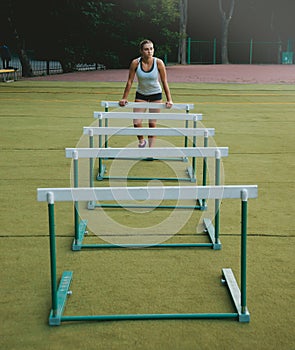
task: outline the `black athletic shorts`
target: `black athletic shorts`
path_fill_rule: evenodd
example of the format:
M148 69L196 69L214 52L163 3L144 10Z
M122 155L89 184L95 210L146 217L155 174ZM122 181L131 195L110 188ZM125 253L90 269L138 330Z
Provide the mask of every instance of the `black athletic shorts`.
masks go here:
M135 99L138 99L143 100L149 102L157 101L162 100L162 92L156 94L148 95L144 95L136 91L136 94Z

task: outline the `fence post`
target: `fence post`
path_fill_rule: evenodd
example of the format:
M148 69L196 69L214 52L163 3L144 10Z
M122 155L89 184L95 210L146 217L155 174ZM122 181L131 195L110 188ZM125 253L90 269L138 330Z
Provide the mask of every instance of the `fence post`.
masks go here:
M166 67L168 62L168 57L167 53L165 53L164 58L164 63Z
M191 39L192 38L188 37L187 42L187 64L190 64L191 62Z
M253 52L253 39L251 39L250 42L250 51L249 60L249 64L252 64Z
M214 38L213 45L213 64L216 64L216 38Z

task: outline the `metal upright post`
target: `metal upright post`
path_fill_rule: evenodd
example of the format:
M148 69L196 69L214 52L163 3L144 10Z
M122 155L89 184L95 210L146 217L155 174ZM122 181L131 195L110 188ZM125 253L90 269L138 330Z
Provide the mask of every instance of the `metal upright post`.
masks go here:
M203 175L202 182L203 186L206 186L207 184L207 157L204 157L203 160ZM208 147L208 132L207 129L204 133L204 147ZM205 207L206 203L206 199L203 199L202 202L202 206Z
M195 179L196 177L196 157L193 157L192 160L192 174ZM197 147L197 140L196 136L193 136L193 147ZM193 128L196 128L197 126L197 117L194 117L193 124Z
M57 290L56 264L56 253L55 232L55 228L54 205L54 196L52 192L49 192L47 195L48 208L49 228L50 250L50 256L51 278L51 286L52 308L52 312L54 317L56 316L58 311Z
M89 187L92 188L94 187L94 168L95 160L94 158L90 158L89 161ZM93 130L91 129L89 129L89 146L90 148L94 148L94 141ZM88 202L88 209L94 209L95 207L95 201L92 201Z
M108 137L109 136L105 135L105 148L109 147L108 146ZM105 118L105 127L108 127L108 118ZM106 104L105 107L105 112L108 112L109 110L108 104Z
M246 272L247 268L246 264L247 250L247 213L248 195L247 190L243 190L241 193L241 200L242 198L241 207L242 205L241 214L241 311L243 315L247 312L246 291Z
M100 158L98 158L98 174L100 175L102 172L102 159ZM101 148L102 148L102 135L99 135L99 143L98 147ZM100 116L99 119L99 127L102 127L102 116Z
M202 182L203 186L206 186L207 182L207 157L204 157L203 160L203 177ZM209 131L205 130L204 135L204 147L208 147L208 132Z
M93 171L94 165L94 158L90 158L89 161L89 187L94 187ZM89 146L90 148L94 148L94 140L93 131L91 128L89 131Z
M184 147L188 147L188 138L186 135L185 138ZM189 122L187 119L185 122L185 128L188 128L189 126ZM189 105L187 105L186 108L186 114L190 113L189 112Z
M188 138L186 135L185 138L184 147L188 147ZM187 119L185 122L185 128L188 128L189 126L189 122Z
M80 223L79 216L79 205L78 201L75 201L74 204L74 212L75 230L75 242L77 243L79 239L79 227ZM78 155L77 151L74 151L73 154L74 173L74 187L77 188L79 187L78 174Z
M215 244L218 244L219 240L220 220L220 201L219 199L215 199ZM220 165L221 155L219 150L216 151L216 156L215 175L215 185L220 185Z

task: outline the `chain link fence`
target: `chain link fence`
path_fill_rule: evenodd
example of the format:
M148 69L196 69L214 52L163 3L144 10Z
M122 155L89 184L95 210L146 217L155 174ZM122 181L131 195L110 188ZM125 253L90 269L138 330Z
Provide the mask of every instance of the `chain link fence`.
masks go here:
M252 39L247 41L228 42L228 54L230 63L237 64L293 64L293 41L289 39L287 43L280 41L275 42L267 41L256 41ZM217 39L209 40L194 40L188 37L187 46L187 64L212 64L221 63L221 44Z
M30 59L30 64L32 68L33 74L35 76L37 76L59 74L63 73L62 67L59 61L53 61L55 60L50 61ZM81 63L76 65L75 70L78 71L85 71L104 70L105 66L101 64L97 63L89 64L85 64ZM18 78L22 77L22 67L21 63L19 59L16 55L12 55L12 58L9 64L12 68L16 69L16 74Z

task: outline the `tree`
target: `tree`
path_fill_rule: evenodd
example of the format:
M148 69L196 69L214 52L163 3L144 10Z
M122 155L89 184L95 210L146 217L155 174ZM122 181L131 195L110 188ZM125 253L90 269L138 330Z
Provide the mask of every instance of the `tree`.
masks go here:
M229 25L232 18L235 4L235 0L229 0L230 2L229 4L228 15L227 15L223 5L223 0L218 0L219 5L219 9L222 19L222 28L221 49L221 60L222 64L227 64L229 63L228 54L228 41Z
M105 47L111 32L109 23L111 23L113 3L110 3L96 0L96 1L77 0L73 1L69 0L55 0L50 2L49 6L50 10L50 14L48 26L52 29L46 32L46 44L43 40L42 52L49 56L53 56L60 61L64 72L69 72L75 70L78 63L87 63L102 62L104 58Z
M179 27L180 27L179 32L179 43L178 58L178 62L182 64L186 64L186 51L187 31L187 20L188 4L188 0L179 0L179 10L180 14Z
M161 58L170 53L173 48L177 48L178 42L178 35L177 26L179 18L179 8L178 6L179 0L128 0L124 1L118 0L112 1L116 3L114 10L114 16L116 16L117 22L121 24L121 28L117 32L117 38L113 38L117 48L117 53L120 55L120 64L125 67L129 65L131 57L139 54L139 42L144 39L148 38L154 42L156 55ZM118 47L121 49L118 53Z
M20 35L18 29L18 17L15 12L15 5L12 0L10 0L6 2L6 7L7 8L3 7L2 10L6 16L6 18L7 24L10 29L10 30L14 37L16 49L22 66L22 76L25 77L31 77L33 76L33 72L25 47L23 38Z
M83 0L45 0L41 3L44 11L40 11L40 2L36 0L7 0L1 8L0 15L0 31L1 39L10 42L10 45L19 56L22 66L22 71L24 76L28 76L32 75L32 71L27 53L29 48L31 58L46 60L56 60L60 61L64 72L74 71L77 63L90 63L101 62L104 58L106 43L103 39L107 40L112 24L112 12L113 3L106 0L102 1L96 0L91 1Z
M44 11L40 11L40 0L7 0L0 9L0 35L6 42L9 37L10 46L17 49L23 67L23 71L27 75L31 74L28 66L29 60L25 52L28 47L34 59L51 60L59 60L65 73L75 70L78 63L101 63L110 68L128 67L133 54L138 55L138 43L147 37L154 41L156 46L156 53L160 58L170 51L173 46L177 47L178 33L176 28L179 16L178 7L179 0L80 0L44 0L41 5Z

